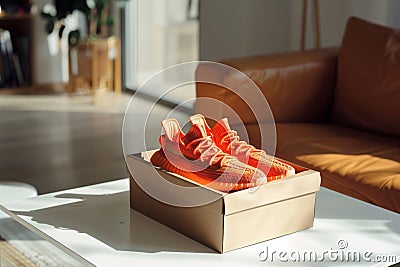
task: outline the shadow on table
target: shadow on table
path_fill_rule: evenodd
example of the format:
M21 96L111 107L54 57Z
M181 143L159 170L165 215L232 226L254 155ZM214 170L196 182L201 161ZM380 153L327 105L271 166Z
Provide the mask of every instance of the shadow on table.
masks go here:
M363 223L370 223L376 227L377 231L381 231L383 224L395 234L400 234L400 214L393 212L345 195L326 189L317 193L316 204L316 210L315 217L323 219L344 220L353 221L355 227L356 227ZM368 229L368 233L374 231L374 229Z
M124 251L134 251L152 253L164 251L177 252L208 253L216 253L215 251L169 228L136 211L130 209L129 204L129 192L115 193L117 194L99 195L61 194L54 197L58 198L73 199L79 199L76 202L38 210L33 210L28 212L14 211L18 215L31 216L33 221L50 225L60 229L68 229L87 234L93 237L117 250Z

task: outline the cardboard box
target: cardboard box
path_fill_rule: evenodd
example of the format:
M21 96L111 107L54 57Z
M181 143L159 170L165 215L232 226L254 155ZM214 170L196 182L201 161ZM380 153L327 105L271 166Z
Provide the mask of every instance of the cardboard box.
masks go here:
M132 208L222 253L312 227L314 219L315 196L320 186L320 173L307 169L285 179L270 182L259 187L255 190L248 189L234 192L228 194L207 188L179 175L155 168L150 164L149 159L154 151L150 151L139 154L129 155L126 163L133 172L130 176L130 204ZM183 186L196 187L201 195L210 202L200 206L183 207L167 204L160 201L147 194L146 186L154 187L167 198L175 193L173 197L187 201L193 196L189 194L178 194L163 186L158 175L160 175L171 183ZM141 184L144 180L146 185Z

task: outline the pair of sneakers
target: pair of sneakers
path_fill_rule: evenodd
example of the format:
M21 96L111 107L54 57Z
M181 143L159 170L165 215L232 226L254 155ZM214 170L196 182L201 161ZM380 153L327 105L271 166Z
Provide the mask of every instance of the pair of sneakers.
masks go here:
M234 191L253 187L274 180L280 179L296 173L293 167L277 160L273 157L241 140L236 131L232 131L226 118L221 120L212 128L209 127L205 119L201 114L190 116L192 127L186 135L183 133L177 120L173 119L169 119L162 121L162 126L164 130L165 134L160 136L161 149L154 153L150 160L153 165L188 178L196 182L224 192Z

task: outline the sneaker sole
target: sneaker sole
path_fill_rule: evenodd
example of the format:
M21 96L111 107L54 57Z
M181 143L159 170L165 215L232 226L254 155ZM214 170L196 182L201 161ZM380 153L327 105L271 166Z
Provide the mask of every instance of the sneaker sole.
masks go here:
M212 189L224 192L229 192L241 190L246 189L260 185L259 183L253 183L255 182L247 183L235 183L221 182L211 179L207 179L198 175L195 173L182 170L171 164L169 160L164 156L162 152L158 151L153 154L151 158L152 164L160 168L173 173L180 175L193 181L204 186L212 188Z

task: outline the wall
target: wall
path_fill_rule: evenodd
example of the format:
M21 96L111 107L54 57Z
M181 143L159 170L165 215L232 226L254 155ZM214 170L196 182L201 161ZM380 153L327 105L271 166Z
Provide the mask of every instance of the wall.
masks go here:
M283 52L289 49L290 34L288 34L290 26L290 9L291 1L283 0L252 0L248 1L238 0L202 0L200 3L200 60L216 60L229 57L237 57L274 52Z
M399 14L400 6L400 1L396 0L388 0L387 7L387 13L386 24L390 26L395 28L400 29L400 18Z
M319 0L320 25L321 41L321 46L324 47L338 46L340 45L348 18L352 16L357 16L376 23L389 25L388 20L389 15L388 11L389 0L383 0L378 1L374 0L337 0L333 1L329 0ZM291 38L291 50L297 50L300 46L300 25L301 19L302 1L292 1L291 12L292 12L291 31L290 30ZM308 14L306 41L306 48L310 49L314 47L315 38L314 23L314 17L312 1L308 1Z
M225 0L202 0L200 7L200 59L205 60L218 60L224 58L246 56L267 53L275 53L296 50L300 50L300 39L302 4L302 0L231 0L228 5ZM325 47L340 46L347 19L351 16L357 16L373 22L400 28L400 17L397 12L400 8L400 0L319 0L320 20L321 46ZM313 23L314 17L312 6L313 1L308 0L306 48L310 49L314 47L315 35Z
M346 17L343 11L346 9L345 4L345 0L335 0L334 2L327 0L319 0L320 26L321 46L324 47L337 46L341 40L346 21ZM300 48L301 27L302 15L302 1L292 1L291 10L291 27L289 32L290 36L290 50L299 50ZM310 0L307 7L306 42L306 50L314 47L315 42L314 15L312 1Z

